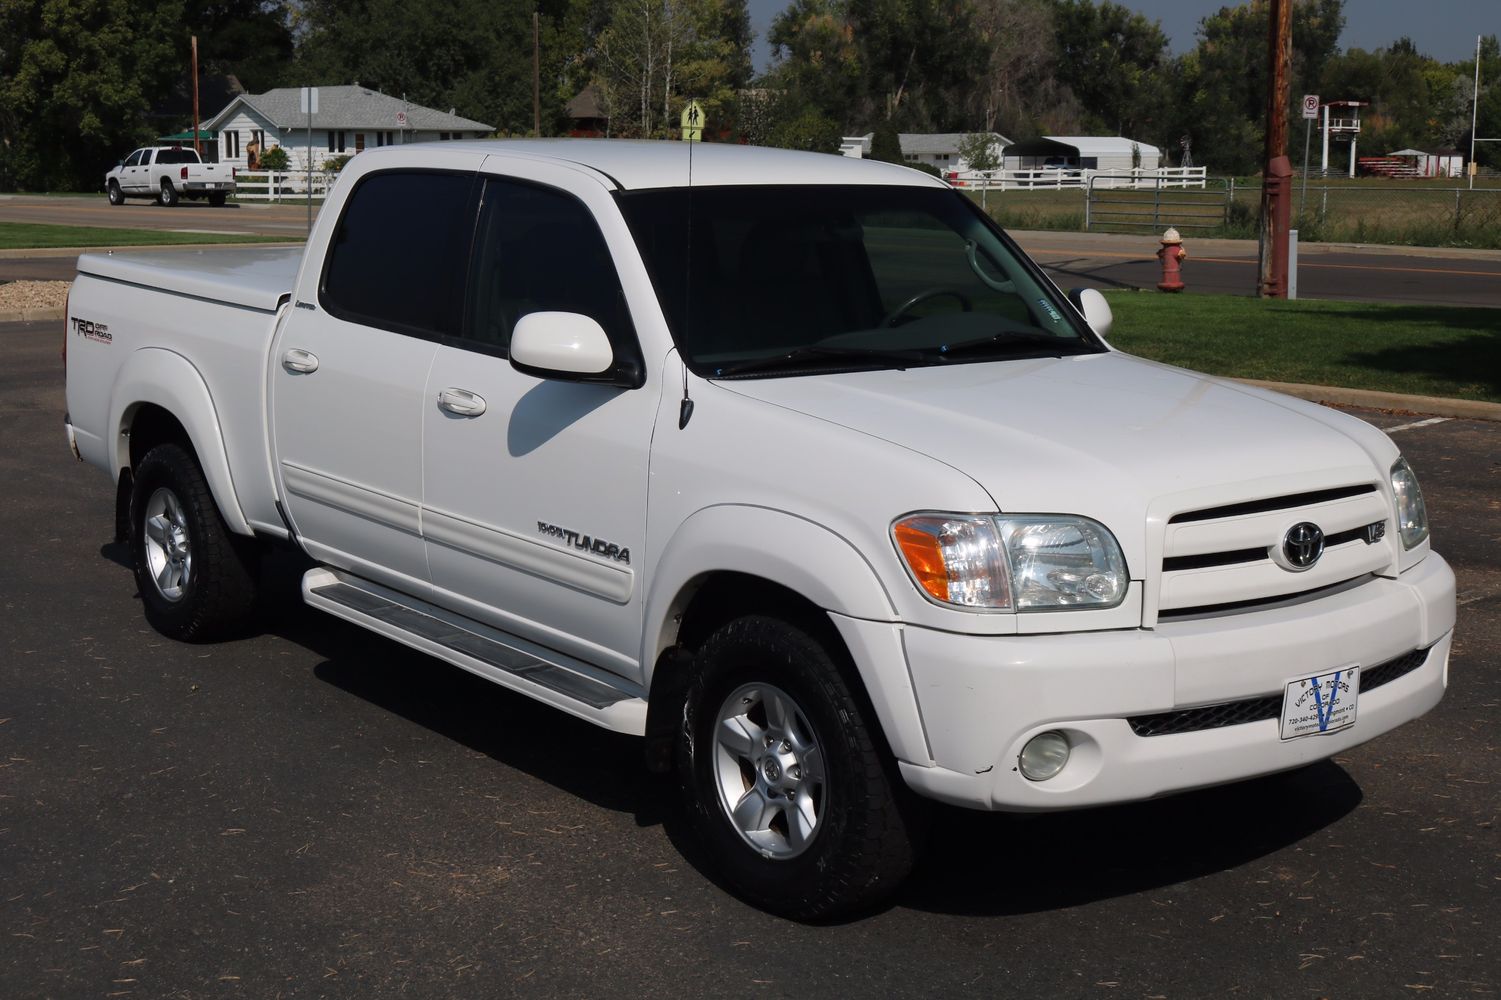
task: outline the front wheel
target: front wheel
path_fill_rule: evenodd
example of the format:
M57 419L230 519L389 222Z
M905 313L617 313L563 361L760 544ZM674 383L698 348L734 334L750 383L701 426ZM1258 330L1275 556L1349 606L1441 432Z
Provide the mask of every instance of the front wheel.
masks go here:
M111 180L108 185L107 190L108 201L113 206L118 206L123 204L124 200L123 192L117 181Z
M828 650L807 631L773 618L745 617L723 627L706 642L696 657L696 675L686 699L678 765L690 813L716 869L740 895L765 909L799 919L825 919L875 902L895 890L910 870L915 856L914 809L908 792L890 772L879 739Z
M166 207L174 207L179 204L180 197L170 180L164 178L161 182L159 198L160 203Z
M249 541L232 535L224 523L198 463L182 446L170 443L151 448L136 468L130 507L132 550L136 580L148 622L161 634L183 641L204 641L232 633L245 625L254 610L256 581L254 556Z

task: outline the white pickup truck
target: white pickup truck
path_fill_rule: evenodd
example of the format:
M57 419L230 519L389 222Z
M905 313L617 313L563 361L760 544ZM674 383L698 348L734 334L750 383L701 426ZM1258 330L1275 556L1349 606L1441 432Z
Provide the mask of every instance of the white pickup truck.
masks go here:
M154 199L164 206L176 206L182 198L194 199L206 198L212 206L223 206L228 196L236 190L237 182L233 166L203 162L194 149L177 146L147 147L135 150L106 174L105 185L110 205L122 205L126 197L142 197Z
M1453 572L1431 548L1420 486L1391 440L1368 424L1314 404L1124 355L1105 342L1111 311L1096 291L1065 297L1001 230L943 182L898 165L724 145L548 140L400 146L364 152L342 173L305 249L83 256L66 318L67 430L74 452L118 480L118 532L130 540L147 620L164 634L191 642L225 634L251 611L258 546L290 540L318 564L302 580L306 603L609 729L643 736L649 765L677 771L709 857L745 898L793 917L830 916L891 892L914 860L926 797L982 810L1056 810L1135 800L1291 769L1344 752L1429 711L1445 692L1455 601Z

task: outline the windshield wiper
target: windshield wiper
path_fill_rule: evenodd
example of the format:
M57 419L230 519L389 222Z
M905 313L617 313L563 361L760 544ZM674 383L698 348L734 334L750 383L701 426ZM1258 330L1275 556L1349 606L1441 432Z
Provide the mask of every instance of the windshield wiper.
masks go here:
M994 348L1005 349L1000 353L1051 356L1073 355L1094 352L1095 348L1083 340L1069 339L1038 332L1004 330L988 336L941 346L933 350L937 355L944 358Z
M923 351L908 349L886 349L822 346L816 344L799 347L778 355L742 360L715 367L710 377L714 378L806 368L814 360L864 363L875 362L887 362L900 369L913 365L930 362L930 355Z

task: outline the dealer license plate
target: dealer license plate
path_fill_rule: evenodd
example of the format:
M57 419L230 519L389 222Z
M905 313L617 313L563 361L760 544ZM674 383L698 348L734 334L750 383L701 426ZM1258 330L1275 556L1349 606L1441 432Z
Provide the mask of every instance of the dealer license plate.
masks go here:
M1350 666L1333 672L1293 681L1286 686L1282 710L1280 736L1284 740L1335 732L1350 727L1355 723L1359 686L1359 666Z

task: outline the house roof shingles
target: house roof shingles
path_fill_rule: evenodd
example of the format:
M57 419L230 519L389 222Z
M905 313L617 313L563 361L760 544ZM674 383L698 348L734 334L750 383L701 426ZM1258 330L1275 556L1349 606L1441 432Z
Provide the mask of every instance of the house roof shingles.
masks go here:
M375 130L397 129L397 112L406 112L408 129L452 131L494 131L494 126L415 104L357 85L319 86L319 109L312 117L311 127L321 129L341 129L364 128ZM307 116L300 111L300 88L277 88L258 95L242 94L236 99L280 128L307 127ZM203 126L217 129L230 115L236 104L232 103Z

